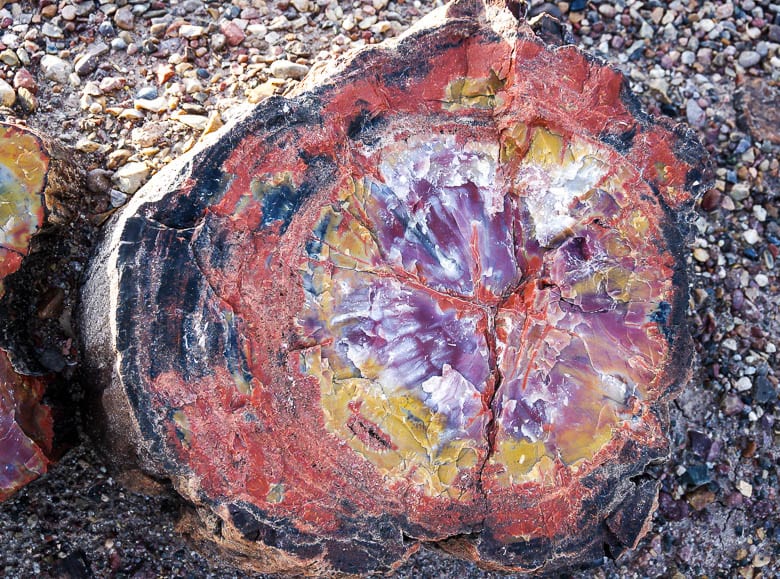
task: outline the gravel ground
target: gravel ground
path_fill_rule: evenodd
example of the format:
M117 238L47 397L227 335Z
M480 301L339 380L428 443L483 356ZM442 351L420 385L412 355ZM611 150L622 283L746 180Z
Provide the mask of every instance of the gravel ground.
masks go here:
M652 470L662 484L660 506L649 535L622 560L584 574L589 577L780 577L778 362L780 294L778 286L780 163L780 4L769 0L701 1L577 1L533 4L533 10L546 9L568 22L576 43L600 55L624 71L649 112L686 121L697 130L715 165L716 185L703 198L691 248L691 323L701 362L697 377L672 407L672 455L669 462ZM223 113L238 102L256 102L292 87L315 61L332 58L347 49L396 35L439 2L300 0L169 1L132 0L0 2L0 117L16 119L62 140L87 156L92 193L103 196L106 208L121 206L156 170L192 146L202 134L221 126ZM162 487L133 493L112 477L92 442L82 434L49 474L0 506L0 575L8 577L120 577L245 576L197 554L174 530L181 505ZM397 573L401 577L492 577L472 567L428 551L414 557Z

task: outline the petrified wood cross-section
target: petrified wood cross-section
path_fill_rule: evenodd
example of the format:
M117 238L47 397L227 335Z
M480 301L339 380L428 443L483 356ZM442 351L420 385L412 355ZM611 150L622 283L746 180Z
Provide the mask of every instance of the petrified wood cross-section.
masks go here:
M570 46L549 47L495 2L457 1L395 43L362 51L323 76L309 79L295 97L270 99L200 150L155 178L111 225L92 267L84 298L86 344L96 382L102 385L109 430L150 471L172 478L179 492L200 507L214 540L258 569L316 573L388 570L425 541L494 569L547 570L594 560L636 544L655 505L656 483L642 474L648 462L666 455L667 400L688 376L691 346L683 322L687 294L681 228L699 185L701 151L685 131L642 114L621 75Z
M0 299L5 295L5 278L19 270L23 259L28 254L31 238L44 223L44 195L49 175L49 155L41 139L25 128L0 122ZM0 349L0 501L4 500L20 488L45 472L48 462L46 455L51 449L53 433L50 410L40 403L45 389L45 379L20 375L12 365L7 353Z

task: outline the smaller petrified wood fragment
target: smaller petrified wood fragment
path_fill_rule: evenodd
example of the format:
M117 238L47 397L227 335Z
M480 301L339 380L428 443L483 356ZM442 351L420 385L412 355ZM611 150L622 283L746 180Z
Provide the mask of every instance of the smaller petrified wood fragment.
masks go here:
M641 538L654 507L657 487L644 468L667 453L667 401L688 378L692 349L684 321L687 291L682 227L701 184L702 149L686 131L642 114L621 75L570 46L549 47L500 3L462 0L440 10L398 41L357 53L326 74L309 77L296 97L267 101L205 146L154 178L108 228L84 289L84 329L94 382L100 384L112 439L147 470L171 478L181 494L198 506L212 539L253 569L318 574L390 570L424 541L493 569L549 571L619 553Z
M0 123L0 298L5 295L5 281L8 276L18 271L29 250L31 238L44 223L45 192L50 160L42 140L25 128ZM19 374L12 365L6 352L0 349L0 501L4 500L20 488L46 471L53 434L49 409L40 404L45 388L44 379Z

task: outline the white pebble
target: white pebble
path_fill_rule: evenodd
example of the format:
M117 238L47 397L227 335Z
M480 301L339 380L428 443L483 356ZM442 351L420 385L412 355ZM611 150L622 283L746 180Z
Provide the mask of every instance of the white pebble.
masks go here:
M753 384L750 378L746 376L742 376L734 385L738 391L743 392L750 390L752 388Z
M758 233L755 229L751 228L743 232L743 237L746 242L751 245L756 243L760 240Z

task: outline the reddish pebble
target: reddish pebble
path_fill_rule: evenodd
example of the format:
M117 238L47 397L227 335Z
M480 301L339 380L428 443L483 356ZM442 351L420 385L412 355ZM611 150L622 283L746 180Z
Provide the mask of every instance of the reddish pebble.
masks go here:
M160 64L155 70L156 78L158 85L162 85L168 81L174 76L175 72L173 68L170 64Z
M20 68L14 76L13 82L14 88L18 89L20 88L24 88L28 90L33 94L37 93L37 85L33 76L26 68Z
M233 22L226 22L221 27L221 31L225 36L227 44L231 46L237 46L242 43L245 38L245 34L238 25Z
M733 492L727 496L725 503L729 507L736 507L742 504L743 500L742 495L738 492Z
M701 206L705 211L712 211L720 207L721 197L721 193L716 189L711 189L702 197Z

